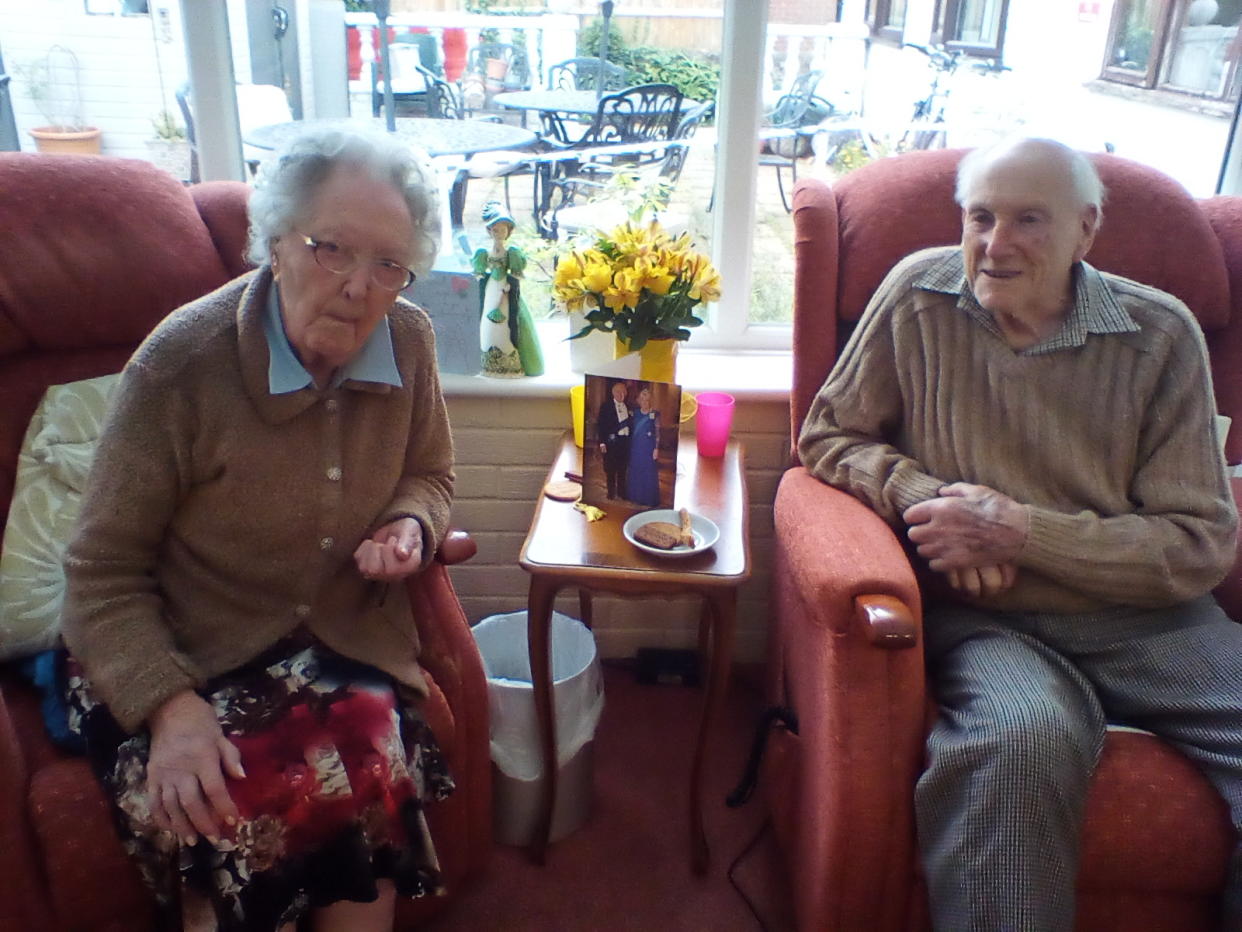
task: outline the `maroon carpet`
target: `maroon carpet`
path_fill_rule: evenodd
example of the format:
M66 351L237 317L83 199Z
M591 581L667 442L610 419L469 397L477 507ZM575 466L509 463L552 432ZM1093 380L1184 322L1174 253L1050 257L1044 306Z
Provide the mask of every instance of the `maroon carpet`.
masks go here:
M426 928L441 932L452 930L712 930L716 932L775 932L791 928L789 897L771 832L766 832L732 872L740 893L725 876L730 866L757 835L764 821L759 794L741 809L728 809L723 802L741 775L762 704L752 676L736 675L708 748L704 801L705 823L713 861L706 877L695 877L689 864L688 795L689 773L703 692L682 686L648 686L637 684L630 669L605 663L605 709L594 743L594 810L587 824L550 848L546 867L531 864L522 849L497 845L486 875ZM751 900L759 918L746 905Z

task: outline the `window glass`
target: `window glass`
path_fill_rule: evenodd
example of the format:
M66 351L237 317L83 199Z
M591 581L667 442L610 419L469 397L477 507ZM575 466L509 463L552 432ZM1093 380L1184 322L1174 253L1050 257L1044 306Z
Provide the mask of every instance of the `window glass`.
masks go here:
M992 46L997 44L1003 0L961 0L956 6L956 13L948 37L955 41L967 44L983 46Z
M1143 74L1148 71L1154 53L1153 42L1163 4L1154 0L1120 0L1115 15L1117 22L1116 34L1111 51L1109 63L1112 67Z

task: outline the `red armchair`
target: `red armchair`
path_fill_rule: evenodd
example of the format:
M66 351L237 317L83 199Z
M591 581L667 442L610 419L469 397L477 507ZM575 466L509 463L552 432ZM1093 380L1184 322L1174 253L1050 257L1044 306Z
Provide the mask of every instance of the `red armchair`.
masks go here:
M770 635L769 683L772 700L797 712L801 733L776 736L765 781L776 833L791 874L798 928L873 932L930 928L915 842L913 787L923 765L923 742L934 710L924 682L920 593L905 552L891 530L855 498L825 486L798 465L784 474L775 501L774 625ZM1149 734L1111 731L1089 796L1078 885L1078 929L1209 930L1235 835L1224 802L1185 758ZM794 195L796 252L792 431L796 439L814 395L828 374L839 349L884 275L899 259L919 248L960 240L960 212L953 199L955 170L962 151L913 153L873 163L841 179L834 187L803 180ZM1237 421L1242 414L1242 198L1218 197L1198 202L1160 172L1114 156L1095 160L1107 189L1103 227L1087 260L1100 267L1165 289L1186 301L1207 333L1219 410ZM1242 620L1242 574L1235 570L1216 593L1230 616ZM1228 446L1229 462L1242 461L1242 436L1235 425Z
M228 181L184 187L147 163L113 158L0 153L0 527L7 515L13 491L17 456L28 421L47 386L118 371L143 336L172 309L227 282L245 270L246 186ZM39 932L43 930L139 930L152 928L151 900L116 838L106 803L85 761L57 751L45 736L36 693L9 667L0 664L0 932ZM459 786L454 796L428 810L451 895L482 868L491 849L490 776L486 683L479 655L443 564L472 556L474 543L458 532L441 549L438 563L410 584L432 691L426 711ZM447 899L431 898L401 905L398 926L409 927L442 907Z

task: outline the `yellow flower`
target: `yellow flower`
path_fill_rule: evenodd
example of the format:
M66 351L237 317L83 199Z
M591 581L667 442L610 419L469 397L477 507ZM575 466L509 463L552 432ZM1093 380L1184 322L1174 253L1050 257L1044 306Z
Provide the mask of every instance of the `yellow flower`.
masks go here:
M606 261L590 261L584 268L581 281L584 289L591 292L602 293L611 285L613 277L613 271Z
M648 289L654 294L663 296L667 294L674 281L675 277L666 266L648 259L643 259L636 265L635 270L641 277L642 286Z
M613 286L604 291L603 296L605 305L615 311L623 307L635 308L641 294L642 282L641 276L635 269L624 269L617 272Z
M721 293L721 281L719 273L711 264L705 262L699 270L691 285L689 296L692 300L710 302L719 300Z
M573 252L559 258L555 271L555 287L563 288L572 286L575 280L581 279L583 268L582 258L578 253Z

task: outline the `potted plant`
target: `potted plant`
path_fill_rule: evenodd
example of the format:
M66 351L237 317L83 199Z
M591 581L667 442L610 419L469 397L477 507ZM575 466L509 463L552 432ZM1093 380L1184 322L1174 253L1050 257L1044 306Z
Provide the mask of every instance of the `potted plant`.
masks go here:
M622 224L609 233L599 235L591 247L565 255L557 262L553 294L570 311L584 311L586 324L570 339L578 339L595 330L615 336L617 357L634 351L641 355L640 377L648 381L675 381L675 358L677 344L690 338L692 329L704 323L694 312L699 304L720 299L720 275L707 256L695 251L686 233L674 239L655 220L646 225Z
M151 161L157 166L168 172L178 179L184 181L190 178L190 148L185 127L178 121L168 109L164 109L151 121L156 136L145 141Z
M101 151L99 129L86 124L83 116L80 65L76 54L64 46L54 45L40 58L26 65L21 71L27 82L27 90L47 123L29 131L39 152L97 154Z

